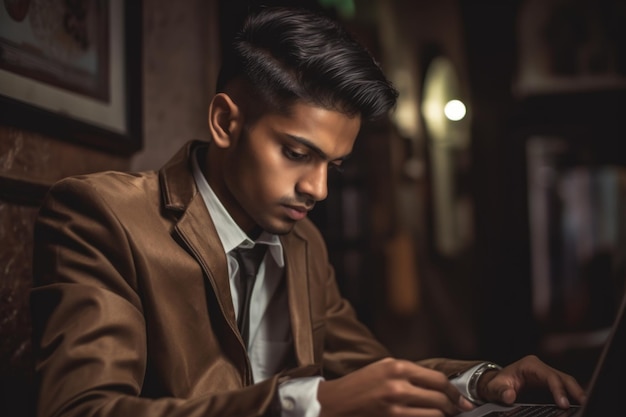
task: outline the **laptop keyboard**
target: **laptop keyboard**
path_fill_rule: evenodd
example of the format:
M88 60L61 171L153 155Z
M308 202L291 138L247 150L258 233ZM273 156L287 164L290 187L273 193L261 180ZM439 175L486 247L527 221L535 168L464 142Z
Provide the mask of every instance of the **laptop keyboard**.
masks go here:
M578 409L577 407L566 409L562 409L555 406L548 405L544 406L519 406L513 409L505 411L498 411L489 413L484 417L563 417L572 416Z

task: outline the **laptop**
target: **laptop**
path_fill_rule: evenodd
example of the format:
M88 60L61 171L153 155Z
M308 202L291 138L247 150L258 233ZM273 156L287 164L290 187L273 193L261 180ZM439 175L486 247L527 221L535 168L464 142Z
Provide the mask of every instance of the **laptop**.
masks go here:
M458 417L610 417L622 417L626 416L626 367L626 293L623 298L615 320L593 373L590 384L587 389L587 401L584 406L574 406L567 410L560 409L555 404L516 404L508 407L490 403L482 405L471 411L459 414Z

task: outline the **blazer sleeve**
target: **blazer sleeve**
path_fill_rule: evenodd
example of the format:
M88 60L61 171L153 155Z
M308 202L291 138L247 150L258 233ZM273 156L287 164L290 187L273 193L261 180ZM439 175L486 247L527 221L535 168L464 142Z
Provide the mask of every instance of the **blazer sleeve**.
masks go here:
M331 379L342 376L378 360L391 356L387 349L378 341L367 327L359 321L354 310L349 301L342 297L336 283L333 266L328 265L327 279L325 284L326 310L324 343L323 364L324 376Z
M33 322L33 339L36 355L36 371L38 383L38 397L37 412L39 416L162 416L177 417L244 415L249 416L271 415L278 384L278 376L247 388L219 393L207 393L188 398L146 398L141 396L146 372L148 347L141 296L133 266L133 249L122 226L93 187L85 181L70 178L55 185L46 198L35 225L34 282L30 303Z
M333 268L329 263L326 275L326 310L323 364L324 376L329 379L340 377L369 364L392 355L376 338L366 326L359 321L354 310L349 301L342 297L338 288ZM469 369L482 361L469 361L444 358L430 358L417 361L419 365L440 371L451 378Z

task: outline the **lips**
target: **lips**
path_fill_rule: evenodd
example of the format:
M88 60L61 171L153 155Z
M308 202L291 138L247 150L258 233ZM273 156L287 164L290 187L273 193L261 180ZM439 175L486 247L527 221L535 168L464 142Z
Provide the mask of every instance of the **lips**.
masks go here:
M307 213L310 209L307 208L302 206L284 206L286 210L288 217L295 221L301 220L306 217Z

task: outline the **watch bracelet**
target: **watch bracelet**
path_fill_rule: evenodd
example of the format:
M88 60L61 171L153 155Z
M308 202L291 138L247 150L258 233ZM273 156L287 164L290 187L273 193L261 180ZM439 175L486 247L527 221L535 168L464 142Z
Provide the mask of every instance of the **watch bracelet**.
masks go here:
M485 403L479 398L477 390L478 386L478 382L481 376L485 373L489 371L498 371L502 369L502 367L494 363L490 362L485 362L472 374L468 382L468 392L469 400L475 404L479 405Z

